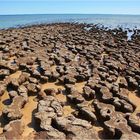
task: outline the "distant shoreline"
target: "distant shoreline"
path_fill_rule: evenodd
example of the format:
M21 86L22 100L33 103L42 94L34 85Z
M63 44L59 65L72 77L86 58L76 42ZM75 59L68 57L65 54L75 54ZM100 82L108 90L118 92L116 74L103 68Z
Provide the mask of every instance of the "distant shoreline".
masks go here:
M88 27L89 28L90 27L92 27L90 28L95 27L99 29L107 30L112 29L110 30L117 29L121 29L125 31L127 30L131 30L132 32L132 29L128 28L124 28L120 26L115 27L113 28L107 27L102 24L99 23L95 24L90 23L92 24L85 23L71 22L56 22L52 23L38 23L28 24L22 25L18 25L14 27L4 28L0 28L0 32L2 30L9 30L20 29L29 28L40 27L41 28L47 26L61 25L65 24L63 25L67 24L71 25L69 24L74 25L81 25L86 27L84 28ZM139 28L135 27L137 28L133 29L133 30L137 29L136 30Z
M26 30L30 29L29 30L34 28L35 29L40 28L40 29L53 26L70 26L68 25L76 26L80 26L85 30L89 31L90 33L90 30L101 30L109 32L107 31L109 31L115 35L113 32L117 30L123 32L128 40L131 40L132 37L137 34L138 35L139 35L140 29L136 29L138 28L131 30L133 29L128 28L124 28L120 27L113 28L105 27L104 25L96 24L79 23L78 22L76 23L77 22L74 23L70 22L67 22L63 23L50 23L36 24L26 25L14 27L12 27L5 29L0 29L0 31L8 31L21 30L28 29Z

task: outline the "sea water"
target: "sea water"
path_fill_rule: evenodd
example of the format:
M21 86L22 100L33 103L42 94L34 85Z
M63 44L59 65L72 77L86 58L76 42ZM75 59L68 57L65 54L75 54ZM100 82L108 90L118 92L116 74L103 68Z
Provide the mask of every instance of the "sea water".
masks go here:
M63 23L68 22L73 23L77 22L79 23L98 24L99 26L102 25L106 27L113 28L119 27L126 28L134 29L135 28L140 28L140 15L115 15L107 14L109 15L103 14L35 14L31 15L0 15L0 29L6 28L23 26L28 25L40 24L55 23Z

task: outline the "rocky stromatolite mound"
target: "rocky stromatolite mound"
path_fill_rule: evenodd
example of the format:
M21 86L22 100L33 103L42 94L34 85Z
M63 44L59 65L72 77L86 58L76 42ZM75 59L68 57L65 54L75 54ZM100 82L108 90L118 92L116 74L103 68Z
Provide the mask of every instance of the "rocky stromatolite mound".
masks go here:
M0 30L0 139L131 139L140 139L140 53L140 39L139 30L135 30L131 40L128 40L126 32L122 28L114 29L100 28L95 25L62 23L57 24L39 25L12 29ZM87 30L88 26L91 29Z

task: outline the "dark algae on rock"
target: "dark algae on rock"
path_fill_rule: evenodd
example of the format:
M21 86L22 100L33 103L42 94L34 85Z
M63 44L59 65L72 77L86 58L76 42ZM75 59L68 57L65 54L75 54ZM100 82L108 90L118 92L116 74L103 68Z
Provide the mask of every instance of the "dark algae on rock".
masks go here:
M140 54L140 37L136 30L130 41L129 39L128 41L126 32L121 29L106 29L93 26L88 30L86 30L87 24L80 24L61 23L57 24L39 25L34 26L1 30L0 31L0 140L7 140L12 139L16 140L21 139L31 139L35 140L40 139L94 139L140 139Z

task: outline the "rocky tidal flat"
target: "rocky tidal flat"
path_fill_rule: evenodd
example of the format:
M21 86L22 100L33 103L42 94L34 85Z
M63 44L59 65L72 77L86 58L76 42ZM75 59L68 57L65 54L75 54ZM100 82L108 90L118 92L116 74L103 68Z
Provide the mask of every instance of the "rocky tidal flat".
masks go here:
M21 139L25 140L52 139L68 139L72 140L79 139L124 139L129 140L136 139L140 139L140 30L136 29L133 32L132 36L128 40L127 32L120 28L116 29L99 28L96 26L91 26L87 24L80 24L61 23L57 24L39 25L19 28L3 29L0 30L0 140L16 140Z

